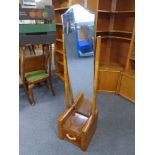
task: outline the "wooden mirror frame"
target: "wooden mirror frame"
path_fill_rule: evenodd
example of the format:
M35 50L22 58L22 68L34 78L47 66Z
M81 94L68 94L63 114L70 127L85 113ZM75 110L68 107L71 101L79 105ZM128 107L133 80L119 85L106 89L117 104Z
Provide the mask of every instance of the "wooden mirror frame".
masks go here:
M64 56L64 75L65 87L66 105L66 109L58 118L58 130L59 138L61 139L65 139L70 142L78 146L84 151L88 148L90 141L96 130L97 126L98 112L96 106L96 94L98 77L98 73L97 71L99 67L100 47L101 41L101 37L97 37L97 43L95 55L95 61L94 70L94 86L92 99L90 104L92 104L91 107L90 112L87 111L87 105L83 107L83 106L79 108L79 106L82 100L85 100L84 95L82 92L78 92L80 93L74 98L73 97L71 86L69 78L68 71L66 55L65 47L63 44ZM75 122L72 122L72 117L77 114L81 114L81 118L76 118ZM70 106L70 96L72 104ZM84 117L85 121L84 122L82 117ZM63 39L64 41L64 37L63 35ZM79 111L80 108L80 113ZM77 133L76 131L77 128Z

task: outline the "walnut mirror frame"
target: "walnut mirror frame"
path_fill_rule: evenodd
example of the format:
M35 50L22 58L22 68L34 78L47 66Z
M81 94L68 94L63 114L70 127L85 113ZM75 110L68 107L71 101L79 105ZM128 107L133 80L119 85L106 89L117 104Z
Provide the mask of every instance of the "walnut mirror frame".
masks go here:
M94 52L94 31L95 15L83 7L79 5L73 5L62 15L62 19L64 34L63 38L65 43L63 48L65 52L64 57L64 70L65 82L66 104L66 110L58 118L58 130L60 139L64 139L80 147L84 151L86 150L91 140L91 139L95 132L97 125L98 112L96 108L96 93L98 73L94 72L97 68L99 66L98 61L96 63L94 60L94 53L96 58L99 58L99 54L98 49ZM97 42L97 48L99 47L100 40ZM81 12L80 16L76 17L80 11ZM96 66L94 68L94 61Z

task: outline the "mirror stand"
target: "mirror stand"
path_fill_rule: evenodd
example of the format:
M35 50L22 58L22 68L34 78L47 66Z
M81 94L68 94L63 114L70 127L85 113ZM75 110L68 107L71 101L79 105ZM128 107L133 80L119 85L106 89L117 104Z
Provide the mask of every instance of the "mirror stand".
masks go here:
M93 99L91 100L85 97L83 92L81 90L75 98L73 98L73 102L70 106L69 95L70 94L69 90L71 90L71 86L69 81L69 77L68 73L66 56L66 52L64 52L64 66L65 82L66 102L66 109L58 118L58 131L59 137L60 139L64 139L76 145L82 149L84 152L87 149L92 137L94 134L96 130L97 124L98 112L96 108L96 94L97 86L98 72L97 72L99 65L99 61L98 61L100 56L99 47L100 47L101 39L102 38L98 37L96 49L95 58L95 69L94 82Z

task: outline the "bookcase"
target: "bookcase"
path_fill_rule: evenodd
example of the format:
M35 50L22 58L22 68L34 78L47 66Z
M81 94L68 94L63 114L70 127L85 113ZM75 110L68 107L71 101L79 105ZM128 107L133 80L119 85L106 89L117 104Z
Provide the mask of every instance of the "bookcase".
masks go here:
M92 0L88 0L87 6L90 10L95 12L96 14L96 36L103 35L116 35L120 36L129 37L131 38L133 30L134 22L135 7L134 0L95 0L97 1Z
M131 38L120 37L108 35L109 36L102 36L100 53L99 68L98 90L98 91L117 92L118 88L121 78L121 74L125 69L128 56L128 52L127 51L129 50Z
M65 13L69 7L70 6L76 4L84 5L84 0L58 0L60 1L56 0L52 0L52 3L55 9L55 14L56 30L56 40L54 53L54 57L56 69L56 75L62 80L64 80L64 51L63 46L64 48L64 42L62 38L63 34L63 27L61 19L61 14Z
M133 101L134 101L133 96L134 92L133 88L134 88L133 80L126 79L126 75L132 76L133 70L130 69L134 67L135 60L132 52L130 52L131 50L132 38L134 29L135 15L135 4L134 0L95 0L97 1L92 0L88 0L87 7L92 11L96 13L96 17L95 36L102 36L101 42L99 71L98 88L97 88L99 92L113 92L121 95ZM127 94L126 89L128 89L127 85L131 86L130 90L131 90L129 94Z
M122 96L128 99L133 102L135 102L135 37L134 32L132 38L131 42L128 56L125 70L126 71L122 72L121 80L119 89L118 93Z

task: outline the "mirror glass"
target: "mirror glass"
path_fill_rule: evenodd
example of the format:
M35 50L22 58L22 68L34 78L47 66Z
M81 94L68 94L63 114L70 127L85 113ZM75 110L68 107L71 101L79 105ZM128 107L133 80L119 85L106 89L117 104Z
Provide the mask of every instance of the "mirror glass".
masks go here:
M62 15L61 15L63 26L64 34L64 38L66 53L68 72L69 77L73 95L74 97L79 93L77 92L82 91L86 97L91 98L92 98L93 94L93 90L94 70L94 32L95 14L92 13L88 10L81 6L77 4L72 6Z

